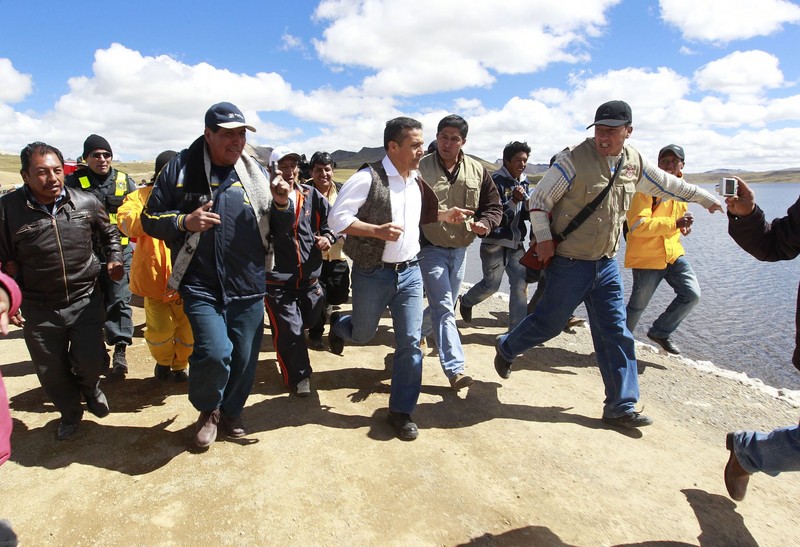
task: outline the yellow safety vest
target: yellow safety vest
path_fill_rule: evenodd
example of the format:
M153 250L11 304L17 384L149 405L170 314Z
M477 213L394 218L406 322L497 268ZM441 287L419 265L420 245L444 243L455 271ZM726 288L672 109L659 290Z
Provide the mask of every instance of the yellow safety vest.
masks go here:
M124 196L127 192L127 174L120 171L117 171L115 182L115 196ZM90 188L91 184L87 176L82 176L78 179L82 189L87 190ZM116 225L118 224L117 219L117 213L109 213L109 220L111 224ZM124 246L129 244L129 238L120 232L120 243Z

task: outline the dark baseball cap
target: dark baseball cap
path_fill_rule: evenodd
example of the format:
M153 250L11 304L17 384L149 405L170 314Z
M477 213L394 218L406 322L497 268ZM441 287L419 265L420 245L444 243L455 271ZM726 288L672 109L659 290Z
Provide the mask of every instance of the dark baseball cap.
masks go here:
M227 129L233 129L243 127L255 133L256 129L246 123L244 116L238 107L229 102L222 102L212 105L205 115L205 127L219 127Z
M681 146L674 144L670 144L660 149L658 156L659 161L663 155L668 152L671 152L683 162L685 162L685 155L684 150Z
M632 114L630 106L625 101L615 100L604 103L597 109L594 122L585 129L588 129L596 125L600 125L613 127L617 127L632 123Z

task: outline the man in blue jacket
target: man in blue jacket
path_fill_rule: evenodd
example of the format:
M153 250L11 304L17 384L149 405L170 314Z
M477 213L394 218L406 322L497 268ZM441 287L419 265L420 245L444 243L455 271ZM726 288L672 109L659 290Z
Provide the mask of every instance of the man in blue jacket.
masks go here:
M247 130L255 131L235 105L224 102L213 105L206 113L204 134L169 163L159 175L142 217L143 228L150 236L166 241L172 250L173 270L170 286L179 291L195 337L194 349L190 358L189 399L200 413L196 426L195 442L199 448L207 448L216 440L218 423L229 437L243 437L246 433L241 416L247 398L252 388L263 331L266 266L268 254L269 218L273 204L268 175L254 159L243 153ZM274 202L284 207L288 204L288 185L278 180Z
M503 153L503 166L491 175L497 188L503 210L501 223L482 240L480 250L483 278L461 297L460 310L462 318L468 323L472 321L472 307L487 299L499 289L504 271L508 274L510 288L509 317L508 327L510 331L527 316L527 290L526 269L519 261L525 253L524 242L528 230L526 222L530 219L526 204L531 192L527 177L524 173L531 150L527 143L515 141L505 146Z

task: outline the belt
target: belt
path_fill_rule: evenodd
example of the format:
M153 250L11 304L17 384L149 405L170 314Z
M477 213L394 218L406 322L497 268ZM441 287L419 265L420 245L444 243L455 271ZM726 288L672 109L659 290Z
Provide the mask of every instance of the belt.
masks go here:
M407 261L394 263L383 262L383 268L386 269L392 270L396 272L401 272L412 266L413 266L419 262L419 259L416 257Z

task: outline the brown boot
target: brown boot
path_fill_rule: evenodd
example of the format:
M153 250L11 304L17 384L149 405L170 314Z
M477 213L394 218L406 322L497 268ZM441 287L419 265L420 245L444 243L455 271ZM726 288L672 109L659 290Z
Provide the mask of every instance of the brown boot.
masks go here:
M726 439L726 448L730 451L730 455L724 471L724 479L727 491L732 499L736 501L741 501L744 499L748 486L750 475L741 465L736 457L733 444L734 434L728 433Z
M220 413L219 408L209 412L201 412L196 423L196 428L195 442L198 447L203 448L207 448L216 440L217 434L217 425L220 420Z

